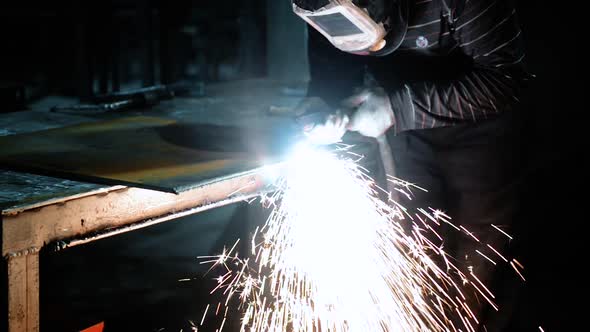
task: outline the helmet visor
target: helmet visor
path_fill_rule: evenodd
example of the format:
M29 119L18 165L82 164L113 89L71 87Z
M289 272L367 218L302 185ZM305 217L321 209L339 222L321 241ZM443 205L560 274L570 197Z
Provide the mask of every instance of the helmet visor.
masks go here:
M351 0L333 0L323 7L316 10L307 10L300 7L295 3L293 5L293 11L323 35L336 47L343 51L353 53L362 52L366 52L378 46L383 40L386 34L384 24L375 22L370 16L367 11L354 5Z
M334 46L343 51L353 54L383 56L391 53L401 45L407 30L407 1L403 0L392 2L390 7L385 8L379 15L371 15L367 9L357 6L353 0L293 0L293 11L328 39ZM376 17L377 21L372 17Z

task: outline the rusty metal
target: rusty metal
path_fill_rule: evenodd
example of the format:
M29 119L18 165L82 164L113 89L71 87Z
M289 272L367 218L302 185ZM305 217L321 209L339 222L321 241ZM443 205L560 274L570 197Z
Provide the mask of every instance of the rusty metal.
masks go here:
M116 190L100 195L84 196L45 206L29 209L21 207L16 211L7 210L2 217L2 256L30 248L41 247L48 243L106 231L151 219L177 214L183 211L220 203L235 199L250 197L267 190L267 181L262 173L258 172L229 178L177 194L134 188L127 188Z
M264 148L264 143L277 141L259 135L255 136L253 149L249 151L228 151L214 147L221 145L235 145L249 139L247 131L241 137L220 135L219 131L209 131L211 137L197 136L200 141L194 148L187 145L180 145L164 128L179 129L175 120L157 117L144 117L140 116L86 124L26 134L0 137L0 165L11 169L73 180L113 185L122 185L178 193L239 174L243 174L262 166L269 150ZM191 128L199 133L199 125ZM232 132L231 128L223 133Z
M156 218L148 219L119 228L100 231L94 234L87 236L65 240L61 240L49 245L53 247L54 251L58 251L106 238L113 236L122 234L158 224L164 222L188 216L212 209L232 204L249 200L263 193L263 192L246 195L241 195L221 201L204 205L183 211L171 213L167 215ZM270 187L268 191L272 190Z
M246 174L238 175L214 182L177 194L168 193L137 188L119 188L111 190L94 191L92 195L81 195L44 205L33 204L28 208L24 206L2 212L2 256L8 261L8 284L9 332L39 330L39 251L49 243L73 246L101 239L110 236L134 230L231 203L243 201L272 189L268 179L262 170Z

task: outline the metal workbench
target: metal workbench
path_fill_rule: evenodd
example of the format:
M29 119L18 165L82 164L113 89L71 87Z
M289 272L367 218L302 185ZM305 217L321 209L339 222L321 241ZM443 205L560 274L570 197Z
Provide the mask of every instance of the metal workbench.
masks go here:
M192 187L179 193L172 193L119 185L110 185L81 182L7 170L0 170L0 193L2 256L6 260L8 284L8 327L10 332L39 330L39 257L40 250L47 245L71 246L97 240L108 236L141 228L198 212L251 198L268 189L268 180L262 173L255 170L238 174L229 174ZM249 81L213 86L207 97L178 99L165 102L149 110L131 112L137 115L164 115L179 121L203 122L221 125L247 125L251 122L263 121L265 126L276 124L285 120L265 115L270 106L293 107L302 96L301 92L284 89L273 83L262 81ZM0 137L116 118L124 115L112 114L92 116L50 113L43 104L32 110L6 114L0 117Z

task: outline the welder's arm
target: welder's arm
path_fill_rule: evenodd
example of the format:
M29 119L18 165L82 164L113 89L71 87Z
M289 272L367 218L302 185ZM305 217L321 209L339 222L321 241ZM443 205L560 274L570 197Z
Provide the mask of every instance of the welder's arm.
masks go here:
M524 53L521 32L516 20L514 6L508 0L481 0L479 1L468 1L460 14L456 19L454 36L460 50L472 61L467 70L454 79L418 80L405 82L394 89L388 91L395 115L396 131L437 127L481 120L500 112L507 111L515 107L525 73L523 66Z
M355 88L362 84L364 72L364 64L355 56L343 52L335 48L319 33L313 29L308 29L308 55L310 71L310 80L307 97L300 102L295 109L295 113L302 128L309 140L317 144L331 144L339 141L347 130L348 118L340 110L342 100L351 96Z
M310 74L310 82L308 88L308 97L318 97L322 99L334 108L340 107L340 102L344 99L349 97L354 93L354 89L362 85L364 73L364 65L362 57L353 55L340 51L327 41L327 39L314 29L310 28L309 33L308 47Z

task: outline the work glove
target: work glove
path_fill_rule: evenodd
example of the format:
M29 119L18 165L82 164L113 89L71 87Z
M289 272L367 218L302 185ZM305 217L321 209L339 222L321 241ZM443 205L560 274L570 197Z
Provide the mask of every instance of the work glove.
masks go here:
M303 100L296 108L295 113L305 135L311 143L319 145L327 145L339 142L347 131L349 120L347 115L338 110L335 110L326 104L321 98L315 97L311 97Z
M347 98L343 103L344 108L347 109L347 114L350 114L347 129L353 131L357 132L364 136L376 138L382 135L395 124L395 120L393 111L389 97L383 88L377 87L365 89L351 97Z

